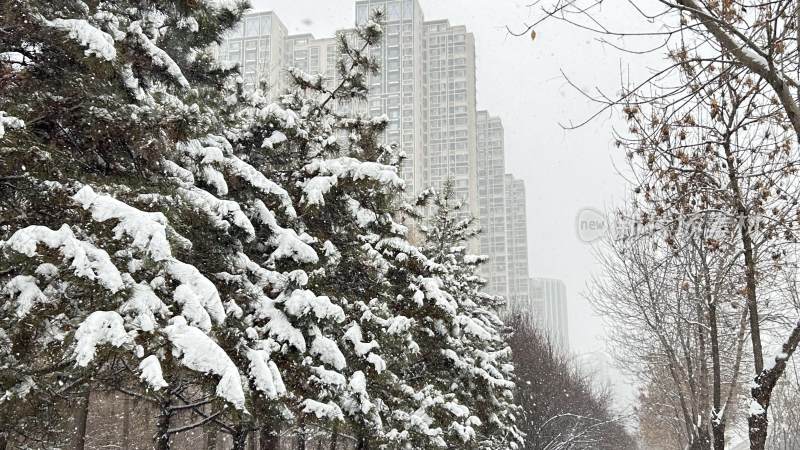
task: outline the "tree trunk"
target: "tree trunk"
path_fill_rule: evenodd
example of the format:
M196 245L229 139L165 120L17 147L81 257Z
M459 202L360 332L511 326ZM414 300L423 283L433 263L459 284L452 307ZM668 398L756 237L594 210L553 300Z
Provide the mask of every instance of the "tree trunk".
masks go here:
M212 424L205 424L204 426L205 440L206 438L205 447L206 450L217 450L218 429ZM205 413L209 415L213 413L212 408L208 405L204 405L202 408Z
M705 328L702 324L698 324L697 329L698 346L700 367L700 380L698 388L698 396L700 403L699 411L700 415L698 426L699 444L702 449L707 450L711 450L711 439L709 425L704 420L709 420L706 415L709 413L710 405L708 391L709 380L708 373L707 356ZM699 322L704 316L704 311L699 301L696 306L696 311Z
M368 450L369 446L368 439L363 430L359 430L357 440L356 450Z
M87 385L86 391L80 399L75 411L74 420L74 427L75 431L74 442L74 450L84 450L85 446L89 406L90 390Z
M130 423L131 419L130 415L131 405L131 399L126 396L123 401L123 414L122 447L123 450L130 450Z
M765 448L767 438L768 420L766 408L762 413L752 414L748 417L750 448L752 450L764 450Z
M757 278L755 252L750 227L751 217L745 207L734 160L730 150L730 142L725 142L723 146L728 167L728 175L733 191L740 222L739 225L745 265L746 298L749 314L750 332L755 373L755 386L752 390L751 402L756 402L761 405L761 411L748 417L750 445L751 450L763 450L765 447L768 429L767 411L771 389L766 392L762 392L758 380L763 375L764 369L763 351L760 333L760 318L757 301Z
M690 450L708 450L708 442L704 441L701 430L697 430L698 434L690 444L688 448Z
M333 428L331 432L330 443L329 450L337 450L339 433L338 432L338 423L334 423Z
M304 423L301 418L298 429L297 438L297 450L307 450L306 445L307 435Z
M278 450L280 441L279 428L274 422L270 421L259 429L259 450Z
M248 430L246 426L237 426L233 433L232 438L233 450L246 450L247 446Z
M158 450L170 450L170 436L169 431L172 413L169 397L167 397L160 403L160 414L157 419L155 439L155 448Z
M747 219L742 219L742 238L744 249L745 271L747 302L750 318L750 325L751 341L754 360L754 366L756 375L760 374L764 368L763 353L760 335L760 326L759 322L760 316L758 310L756 288L757 284L756 277L756 266L752 239L748 228Z
M716 310L716 302L712 300L708 302L712 364L712 386L713 392L712 397L713 407L711 421L713 440L713 446L714 450L725 450L725 411L722 410L721 381L721 368L718 329Z
M205 445L206 450L216 450L217 445L217 433L216 429L211 426L207 426L205 431L206 437L206 447Z
M6 450L8 446L8 433L6 432L0 432L0 450Z

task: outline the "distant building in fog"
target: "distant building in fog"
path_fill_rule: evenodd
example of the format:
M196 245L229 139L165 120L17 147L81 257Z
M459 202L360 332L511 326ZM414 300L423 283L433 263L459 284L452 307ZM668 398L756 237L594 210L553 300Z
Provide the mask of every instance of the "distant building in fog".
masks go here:
M566 287L563 281L550 278L530 278L530 287L531 305L534 310L541 329L546 332L554 344L564 350L569 349L567 305Z
M480 253L491 256L487 263L482 267L481 274L488 282L485 290L494 295L509 296L509 261L506 209L505 162L504 141L504 128L500 118L491 115L486 111L477 111L477 188L479 211L478 215L482 232L480 236Z
M524 181L516 178L509 174L505 174L505 197L507 249L508 259L508 290L507 299L509 304L518 303L526 303L529 299L529 276L527 226L526 199Z

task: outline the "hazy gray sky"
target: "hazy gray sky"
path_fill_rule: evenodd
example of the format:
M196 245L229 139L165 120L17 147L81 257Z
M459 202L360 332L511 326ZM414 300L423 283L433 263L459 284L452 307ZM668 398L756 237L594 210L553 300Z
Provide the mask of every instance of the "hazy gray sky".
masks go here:
M536 39L509 36L504 26L519 29L524 22L540 16L540 11L525 6L530 2L508 0L419 0L426 20L449 19L452 24L463 24L476 36L477 106L503 119L506 136L506 171L525 180L527 197L528 235L531 275L560 278L567 284L568 293L571 348L575 353L592 361L603 361L605 348L603 323L581 296L591 275L599 270L591 254L591 247L578 239L575 230L575 216L584 206L605 209L619 203L625 194L624 183L614 167L614 161L620 161L619 152L613 145L612 126L615 122L607 114L574 131L565 131L558 124L582 120L598 109L566 83L561 71L567 74L575 83L589 91L598 86L613 94L619 90L621 73L632 73L639 78L648 70L642 57L634 58L596 40L594 35L562 23L550 22L538 28ZM354 0L251 0L255 10L274 10L292 33L311 32L318 37L331 36L336 29L352 27L354 22ZM613 26L629 26L641 19L626 8L627 2L612 0L600 14ZM661 55L643 57L657 63Z

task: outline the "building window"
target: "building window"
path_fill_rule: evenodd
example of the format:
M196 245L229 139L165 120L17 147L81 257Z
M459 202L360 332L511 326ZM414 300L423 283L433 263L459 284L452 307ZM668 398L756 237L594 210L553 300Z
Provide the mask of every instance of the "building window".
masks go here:
M356 22L359 26L360 25L364 23L368 20L368 6L366 5L358 5L356 11Z
M413 1L411 0L403 0L403 17L407 19L413 17Z
M240 22L235 25L235 26L230 32L229 31L230 35L229 37L238 38L242 37L243 29L243 24L244 23Z
M387 20L399 20L400 18L400 4L396 2L388 3Z
M265 15L261 17L261 30L262 34L270 34L271 28L271 18L269 15Z
M246 18L245 29L245 33L246 37L259 36L259 21L257 17Z

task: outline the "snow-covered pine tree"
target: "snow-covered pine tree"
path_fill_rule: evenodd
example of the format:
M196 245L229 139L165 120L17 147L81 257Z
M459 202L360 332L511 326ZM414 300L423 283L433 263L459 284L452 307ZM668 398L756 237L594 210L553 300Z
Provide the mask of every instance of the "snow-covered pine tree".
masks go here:
M357 449L378 448L445 448L448 443L441 428L436 428L426 413L430 406L432 387L419 390L413 367L420 346L413 340L416 322L409 317L423 304L432 304L436 293L420 288L417 283L431 274L431 264L418 248L407 241L408 228L397 221L404 202L404 184L397 174L402 157L393 146L381 144L381 135L388 122L386 116L375 118L336 114L333 107L337 100L363 100L366 94L366 74L379 69L366 50L380 39L382 14L376 11L372 18L352 35L339 35L340 49L345 56L339 66L339 83L328 89L321 76L312 76L293 69L290 73L302 90L296 92L300 99L294 107L302 117L317 117L318 121L330 124L333 131L317 142L327 144L299 146L302 165L287 172L291 178L285 185L298 187L293 193L299 208L304 230L322 242L327 263L310 274L309 284L315 292L323 293L343 309L346 317L343 331L335 340L347 364L322 383L311 378L311 386L327 385L325 391L331 400L327 405L307 402L303 412L312 413L322 427L344 426L344 432L355 437ZM330 423L331 418L344 419L344 424ZM435 393L445 403L450 403Z
M408 228L398 221L405 206L402 180L396 176L402 156L392 147L379 143L388 119L336 114L334 106L338 100L364 99L366 74L378 68L365 50L380 39L380 12L351 36L339 36L343 59L339 67L339 82L329 87L323 77L289 69L297 89L277 103L255 109L262 124L244 134L240 144L278 150L268 162L290 194L298 210L293 226L308 237L321 260L318 268L308 272L307 289L327 299L344 313L344 321L310 315L306 321L291 312L284 314L307 341L320 333L329 341L328 356L313 352L301 358L303 349L289 345L276 346L273 336L258 346L274 349L271 358L279 362L280 371L293 374L280 407L295 414L297 422L355 435L357 449L385 446L389 448L516 447L519 437L513 425L509 354L501 334L502 324L492 309L496 300L479 293L480 280L473 274L480 258L463 257L440 262L430 259L408 240ZM450 265L465 262L466 266L446 289L443 277L456 272ZM481 408L485 404L493 405L482 418L465 405ZM277 263L284 272L298 267L295 260ZM477 342L478 327L489 337L486 343ZM466 374L458 373L470 364L483 365ZM285 301L272 302L276 310L287 311ZM445 291L450 287L463 290L454 296ZM461 359L452 357L460 351L469 352ZM475 388L476 399L463 390ZM468 232L452 238L466 240ZM469 328L469 332L461 334L461 326Z
M287 193L233 153L222 134L218 108L226 103L219 92L228 73L214 66L204 50L239 19L244 6L236 1L122 1L106 2L11 0L0 6L0 92L0 294L3 298L0 316L0 428L11 431L8 438L19 443L32 439L44 446L61 446L71 433L60 427L64 409L48 407L100 383L112 383L111 388L127 389L134 380L144 388L138 395L158 402L162 408L156 442L161 449L169 446L170 413L193 402L178 395L185 385L217 400L218 408L246 413L247 399L240 369L220 344L227 318L239 316L239 308L233 301L223 302L218 275L248 266L240 249L257 238L251 215L260 204L277 205L291 215L292 207ZM222 197L247 199L244 204Z
M352 37L340 35L339 80L331 86L322 76L305 74L292 68L288 71L295 87L275 103L267 103L259 91L249 97L242 115L243 124L232 138L236 152L248 156L248 161L287 188L298 211L290 217L261 207L257 229L263 227L273 236L268 240L257 240L250 262L266 268L268 272L228 277L243 309L241 345L255 358L252 365L270 365L273 379L252 378L256 424L260 431L261 448L276 448L275 436L281 427L291 426L329 430L332 440L348 423L357 423L360 435L380 436L381 421L378 408L371 405L366 390L367 378L381 377L385 365L372 342L364 342L349 318L363 315L351 300L367 298L380 284L370 256L359 240L359 227L368 227L371 211L361 207L355 198L376 190L392 196L403 186L395 166L377 162L378 154L362 159L351 150L349 132L365 122L375 127L385 126L385 120L367 121L338 115L333 111L337 102L364 99L366 74L378 68L373 60L364 56L366 49L380 40L379 13L366 25L354 30L358 47L351 46ZM303 439L303 429L295 429L296 439ZM286 229L277 226L279 219Z
M437 389L454 395L458 404L463 405L465 415L474 415L476 419L462 425L454 424L452 430L462 435L466 448L495 449L519 448L523 438L514 422L519 411L513 400L514 378L511 351L507 341L508 330L498 316L498 309L503 303L503 298L490 295L482 291L486 283L478 274L478 266L486 261L486 256L471 255L468 251L468 243L481 232L474 224L474 218L463 213L463 203L455 197L452 181L448 180L439 190L429 189L420 195L417 204L431 206L430 215L419 227L424 241L422 251L436 266L435 272L440 280L444 301L449 301L453 309L448 315L422 319L430 328L429 339L418 338L423 347L421 358L426 380Z
M291 102L299 117L317 117L334 128L315 144L294 145L293 161L303 161L285 172L291 177L285 184L298 205L303 230L323 242L327 264L309 274L311 289L330 298L346 314L345 334L336 339L347 363L326 392L344 414L348 433L356 436L358 449L382 445L391 448L443 448L468 445L477 448L494 438L499 448L516 445L518 437L512 424L497 432L511 418L510 384L500 379L485 397L487 402L505 402L509 415L498 419L488 414L480 438L474 429L481 420L466 407L454 390L460 390L454 369L446 374L454 377L449 384L421 375L432 362L462 348L456 343L459 323L471 320L502 327L496 315L491 316L491 299L482 297L484 309L473 308L461 318L458 301L444 291L441 276L448 269L431 259L408 241L408 228L398 221L404 208L402 181L397 176L401 156L392 146L382 145L380 137L387 123L386 117L340 116L331 110L333 99L363 98L366 92L364 73L377 69L365 51L380 38L379 15L357 30L355 39L340 35L340 47L346 56L339 69L340 83L329 89L322 78L291 70L292 76L301 88ZM480 364L493 357L498 366L510 357L502 339L478 348L487 349L497 343L497 356L480 356ZM308 408L320 419L328 418L327 408ZM493 375L509 377L510 364L505 364ZM440 324L448 325L456 338L439 331ZM437 355L428 360L424 355Z
M334 429L356 437L358 449L382 445L390 447L441 448L464 442L466 424L475 417L463 415L464 409L450 391L444 394L435 386L419 382L419 346L413 336L427 334L431 325L419 323L424 329L415 329L417 322L411 318L452 312L452 301L442 303L441 282L435 278L435 265L407 240L408 229L396 220L403 203L403 183L397 174L401 157L393 147L381 144L380 135L387 123L387 119L336 114L335 102L364 99L366 74L378 68L365 50L380 40L380 13L353 34L339 36L342 55L337 83L330 85L323 77L289 69L296 89L273 104L264 104L256 97L249 113L254 125L244 128L235 141L236 152L249 154L254 165L264 168L289 191L298 213L286 221L319 257L319 262L298 259L296 250L276 259L267 254L252 261L297 280L283 295L275 296L267 289L271 282L253 283L269 297L249 309L246 298L236 301L245 308L245 322L252 322L246 346L257 350L281 372L286 393L280 397L269 390L262 391L257 417L267 419L279 412L293 419L294 425L331 430L331 439L336 439ZM274 430L275 424L261 422L263 443ZM308 298L299 311L291 298L298 291ZM295 433L300 440L303 433L299 428Z

